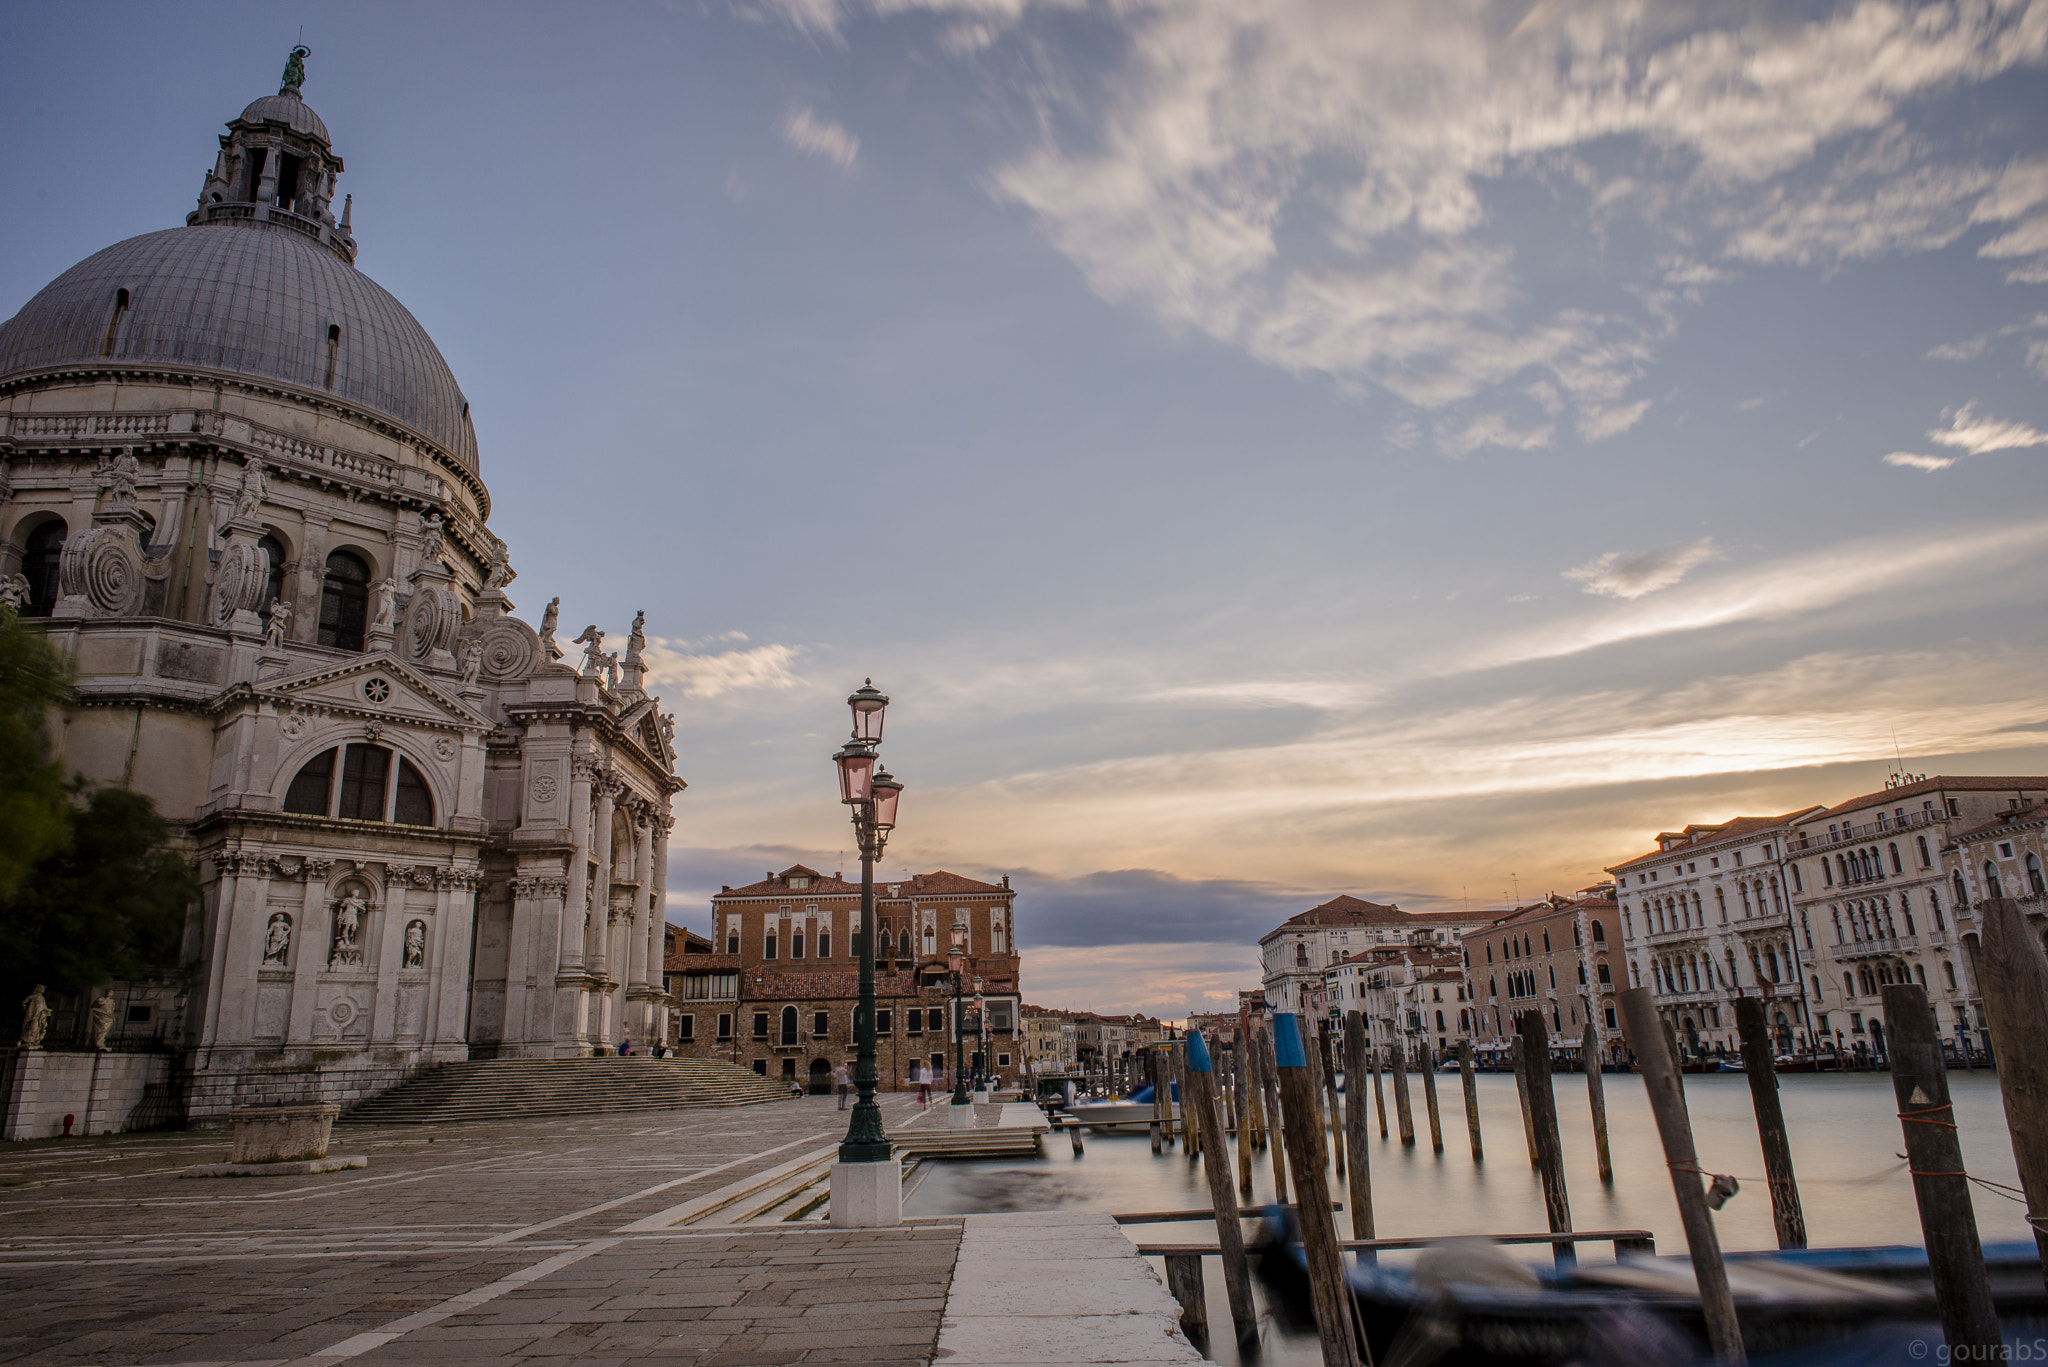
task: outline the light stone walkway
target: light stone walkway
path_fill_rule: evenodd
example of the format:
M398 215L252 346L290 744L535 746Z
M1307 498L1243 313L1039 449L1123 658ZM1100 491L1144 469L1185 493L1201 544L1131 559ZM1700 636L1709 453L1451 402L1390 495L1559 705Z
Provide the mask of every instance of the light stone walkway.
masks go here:
M68 1367L214 1363L368 1367L407 1362L505 1367L685 1362L717 1367L824 1362L930 1364L962 1234L959 1219L926 1221L887 1231L842 1231L812 1223L777 1228L666 1226L651 1218L837 1141L846 1121L827 1097L741 1108L435 1127L338 1128L335 1151L367 1153L369 1168L314 1177L180 1180L179 1169L222 1156L228 1141L221 1131L0 1145L0 1362ZM916 1108L896 1095L883 1098L887 1122L901 1125Z

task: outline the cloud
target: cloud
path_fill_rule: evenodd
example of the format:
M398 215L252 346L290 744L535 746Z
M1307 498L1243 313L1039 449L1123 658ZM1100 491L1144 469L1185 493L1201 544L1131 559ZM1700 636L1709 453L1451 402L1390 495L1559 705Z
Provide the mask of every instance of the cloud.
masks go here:
M1989 334L1983 334L1960 342L1943 344L1930 349L1926 354L1926 359L1960 362L1974 360L1985 352L1990 342Z
M1884 463L1894 466L1917 469L1929 472L1944 470L1954 465L1959 458L1936 456L1907 452L1892 452L1883 457Z
M2017 221L2017 226L1989 239L1979 249L1979 256L1992 259L2033 258L2014 267L2006 277L2013 282L2038 283L2048 278L2048 155L2014 160L2007 166L1994 187L1976 203L1971 218L1977 223L2000 223Z
M1328 897L1263 883L1222 879L1189 879L1154 870L1126 869L1062 878L1031 872L1014 873L1011 880L1031 907L1030 917L1019 921L1019 941L1026 949L1041 946L1091 947L1128 942L1137 938L1162 944L1204 941L1253 942L1280 921Z
M1563 572L1563 577L1582 584L1586 593L1633 600L1678 583L1690 570L1718 556L1711 537L1704 537L1626 557L1622 552L1609 552L1585 564Z
M2043 433L2023 423L2002 421L1988 417L1978 417L1969 403L1954 412L1949 427L1929 431L1928 438L1936 443L1960 449L1973 456L1992 451L2025 448L2048 444L2048 433Z
M799 151L823 157L844 170L852 170L858 161L860 146L858 137L836 122L816 114L812 109L799 107L785 114L778 127L784 140Z
M778 644L706 654L688 653L687 642L650 638L644 654L650 685L678 689L681 696L708 700L729 693L759 690L782 690L802 686L804 682L790 668L802 653L801 648ZM746 639L741 633L727 633L740 639Z

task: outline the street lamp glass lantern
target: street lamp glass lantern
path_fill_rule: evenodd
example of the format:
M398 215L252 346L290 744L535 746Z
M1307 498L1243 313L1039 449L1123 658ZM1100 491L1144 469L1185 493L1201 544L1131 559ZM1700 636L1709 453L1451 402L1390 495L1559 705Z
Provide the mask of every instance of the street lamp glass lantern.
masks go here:
M839 771L843 803L850 804L866 803L872 798L872 782L877 763L877 757L871 748L857 742L849 742L833 755Z
M896 823L898 803L904 785L883 769L877 769L873 775L870 785L873 803L873 824L876 829L886 831L892 829Z
M889 701L888 697L877 690L870 679L847 699L853 718L853 739L877 745L882 737L884 713Z

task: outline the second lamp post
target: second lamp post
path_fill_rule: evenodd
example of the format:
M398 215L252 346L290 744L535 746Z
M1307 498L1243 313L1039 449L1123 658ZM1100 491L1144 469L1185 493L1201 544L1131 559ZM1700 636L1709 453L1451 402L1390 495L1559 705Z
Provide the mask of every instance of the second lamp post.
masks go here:
M859 1000L855 1018L856 1063L854 1076L858 1097L831 1176L831 1222L840 1226L895 1225L901 1220L901 1173L874 1097L877 1085L876 972L874 867L895 824L901 785L880 766L878 751L888 699L868 682L847 699L853 714L853 735L833 757L838 769L842 802L850 808L861 861L861 909L858 941Z

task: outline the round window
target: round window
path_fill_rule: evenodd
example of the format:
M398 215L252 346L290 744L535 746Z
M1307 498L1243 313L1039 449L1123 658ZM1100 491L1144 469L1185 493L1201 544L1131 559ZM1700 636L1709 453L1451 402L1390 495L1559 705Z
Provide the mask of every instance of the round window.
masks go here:
M367 700L376 703L382 703L390 697L391 687L388 681L382 678L371 678L363 684L363 694Z

